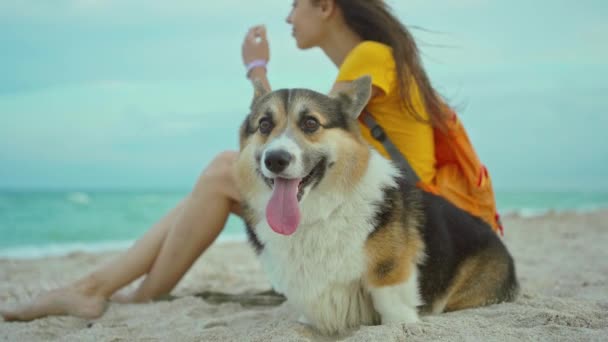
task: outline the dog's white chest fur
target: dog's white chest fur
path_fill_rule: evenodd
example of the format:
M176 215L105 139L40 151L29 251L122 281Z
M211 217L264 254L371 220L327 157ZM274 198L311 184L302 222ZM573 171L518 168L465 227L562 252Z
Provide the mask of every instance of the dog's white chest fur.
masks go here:
M296 233L288 237L279 235L273 232L269 234L260 234L265 246L264 250L261 256L263 263L269 266L267 270L274 284L279 291L299 292L304 291L314 296L332 283L347 283L357 280L365 269L364 241L369 232L368 227L354 227L341 217L323 222L318 226L312 225L300 227ZM269 231L269 227L264 228L258 227L259 231L263 229ZM290 291L297 288L300 290Z
M303 220L296 232L289 237L274 233L264 219L255 229L259 239L265 246L260 256L263 266L276 290L285 294L290 304L301 312L307 320L322 330L338 331L347 326L373 323L375 315L371 298L362 281L362 277L367 270L368 262L364 248L366 240L374 228L373 219L376 207L382 201L382 187L392 185L394 170L388 162L376 161L366 174L361 182L349 196L337 194L317 194L313 191L301 206ZM371 158L383 158L375 154Z
M333 217L318 224L302 226L291 236L282 236L272 231L264 222L257 229L264 244L264 250L260 256L263 265L276 291L286 294L290 304L298 310L308 322L312 323L321 330L334 331L342 330L344 326L351 326L364 322L369 324L373 323L373 307L366 292L362 287L361 278L366 270L367 262L363 244L372 228L368 223L362 225L358 222L351 222L337 212ZM365 318L360 314L365 312Z

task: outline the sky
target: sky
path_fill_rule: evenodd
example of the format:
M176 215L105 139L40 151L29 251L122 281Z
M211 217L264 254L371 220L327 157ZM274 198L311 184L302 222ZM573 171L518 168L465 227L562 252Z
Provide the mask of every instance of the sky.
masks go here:
M208 162L221 150L237 149L238 128L248 109L253 90L244 76L240 47L245 33L251 25L264 24L268 27L271 50L268 77L273 88L303 87L325 92L330 89L337 70L320 50L298 51L291 36L291 28L284 22L292 3L287 0L159 1L129 0L0 0L0 188L21 189L189 189ZM497 190L561 190L608 191L608 73L608 1L520 0L389 0L397 16L413 30L422 51L423 61L435 87L456 107L482 160L487 164Z

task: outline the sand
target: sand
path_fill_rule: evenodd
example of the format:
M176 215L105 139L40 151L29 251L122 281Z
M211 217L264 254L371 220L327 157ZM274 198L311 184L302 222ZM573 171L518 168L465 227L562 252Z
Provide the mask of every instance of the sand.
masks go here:
M230 292L261 291L270 287L251 249L244 243L229 243L217 244L201 257L174 291L179 299L145 304L111 304L101 319L89 320L67 317L50 317L26 323L9 323L0 321L0 340L15 341L57 340L62 341L331 341L338 340L361 341L608 341L608 210L584 214L558 213L532 218L511 216L504 219L506 230L505 240L515 258L522 291L516 302L438 315L423 317L422 323L414 325L395 325L363 327L341 337L323 337L310 328L296 322L297 316L286 303L276 307L244 307L234 303L214 305L191 295L206 290ZM67 256L32 260L0 260L0 307L10 306L33 297L41 291L59 286L79 277L97 265L116 257L116 253L95 254L75 253Z

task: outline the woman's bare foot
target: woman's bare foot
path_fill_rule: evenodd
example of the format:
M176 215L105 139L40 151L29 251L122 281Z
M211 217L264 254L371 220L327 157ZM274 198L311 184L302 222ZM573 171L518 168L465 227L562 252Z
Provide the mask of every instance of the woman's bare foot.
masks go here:
M138 303L138 302L135 297L135 292L128 292L120 291L111 296L110 299L111 302L123 304Z
M47 292L37 297L30 303L12 310L0 311L0 315L7 321L28 321L52 315L68 315L77 317L90 319L100 317L104 312L107 305L107 301L103 296L95 295L91 295L76 287L66 287Z
M163 301L171 299L175 297L171 294L159 295L154 298L148 298L144 297L137 291L130 292L118 292L111 296L109 300L112 302L122 304L138 304L147 303L155 301Z

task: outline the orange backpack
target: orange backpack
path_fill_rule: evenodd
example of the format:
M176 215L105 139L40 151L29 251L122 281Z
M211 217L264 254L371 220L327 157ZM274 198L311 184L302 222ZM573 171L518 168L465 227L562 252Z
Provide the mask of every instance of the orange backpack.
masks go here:
M442 196L458 207L483 220L490 225L495 232L503 236L503 228L496 206L494 193L490 177L486 168L479 159L469 139L464 127L458 118L455 112L450 110L450 119L445 122L445 132L438 128L434 128L435 155L437 164L437 172L433 184L426 184L421 182L405 158L392 143L385 134L382 128L376 123L371 114L364 112L361 117L362 121L370 128L373 137L381 142L393 160L397 162L405 172L406 177L417 181L417 186L426 191Z

